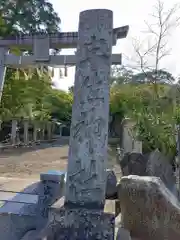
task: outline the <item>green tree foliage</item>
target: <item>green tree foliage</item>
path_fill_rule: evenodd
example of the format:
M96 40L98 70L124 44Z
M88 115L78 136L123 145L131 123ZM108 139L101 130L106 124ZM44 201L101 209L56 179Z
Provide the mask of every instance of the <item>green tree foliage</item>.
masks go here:
M5 83L2 98L0 111L1 109L1 116L4 120L13 118L14 117L33 117L33 110L37 111L43 107L44 98L49 91L51 91L51 80L47 73L39 71L39 69L30 69L25 71L23 70L15 70L17 71L9 70L8 72L7 79Z
M48 69L46 68L29 69L31 68L23 69L13 69L7 68L6 75L0 110L0 117L4 120L8 120L14 117L25 117L42 119L51 117L51 110L50 108L51 104L47 102L47 96L52 95L51 80ZM25 1L19 0L15 1L7 0L2 0L0 7L0 36L3 37L18 34L30 34L36 32L44 32L53 33L60 30L60 19L54 10L52 4L45 0L33 0ZM20 54L19 49L11 49L11 53Z
M148 82L150 83L154 82L155 79L157 82L158 83L173 84L175 82L175 78L172 75L172 74L164 70L159 69L161 70L148 71L140 73L133 75L132 80L132 82L144 83Z
M18 0L14 1L10 0L1 0L0 9L0 14L3 20L6 27L2 30L5 35L9 35L13 33L27 33L27 34L35 32L57 32L57 30L59 30L60 23L60 19L57 14L54 10L52 4L48 2L50 1L44 0ZM1 31L1 35L2 37L2 33Z
M25 75L24 71L17 70L17 72L14 72L7 81L4 87L3 95L0 109L0 113L2 120L9 120L15 117L20 118L24 117L32 119L43 120L53 118L55 118L60 121L66 122L70 122L71 117L71 113L72 103L73 98L71 93L67 93L63 91L55 89L52 89L50 76L46 73L42 73L39 69L29 69L27 75Z
M73 97L72 93L67 93L61 90L53 89L52 89L50 93L45 99L46 101L49 105L50 115L51 113L52 118L55 118L63 122L70 123L71 119Z
M112 87L111 91L110 100L110 108L112 113L120 114L122 118L128 117L129 118L136 123L134 131L135 137L140 140L143 141L144 151L148 152L157 148L165 154L174 155L176 151L175 134L175 125L177 122L178 116L180 116L179 112L179 107L174 108L171 97L169 93L172 87L171 85L163 84L158 84L158 92L159 98L154 101L154 88L153 84L149 83L143 84L134 84L130 83L128 84L123 84L118 87Z
M133 71L130 69L125 68L127 67L121 66L113 66L111 70L111 72L110 85L113 86L117 85L122 84L128 83L132 81Z

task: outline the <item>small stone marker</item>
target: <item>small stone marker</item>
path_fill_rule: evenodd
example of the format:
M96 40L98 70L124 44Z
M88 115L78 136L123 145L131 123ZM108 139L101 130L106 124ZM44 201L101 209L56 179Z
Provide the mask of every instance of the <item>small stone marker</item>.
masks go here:
M126 153L120 162L120 167L121 165L122 172L124 176L131 175L147 176L146 172L147 158L143 155L140 153L136 153L132 152L134 153Z
M47 218L48 216L49 207L57 201L64 193L64 184L65 172L63 171L52 171L52 170L45 173L40 174L41 186L39 193L39 197L38 202L39 207L38 209L40 213L40 216L44 218Z

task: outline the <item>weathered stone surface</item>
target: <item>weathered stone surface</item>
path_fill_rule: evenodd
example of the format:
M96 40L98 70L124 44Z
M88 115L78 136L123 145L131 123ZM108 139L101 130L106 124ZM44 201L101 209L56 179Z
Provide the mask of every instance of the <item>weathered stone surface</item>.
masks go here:
M113 170L107 169L106 171L107 175L106 190L106 199L110 198L117 197L117 186L116 188L117 183L117 179L115 174Z
M136 237L142 240L173 240L180 240L180 205L175 196L166 188L164 184L159 178L153 177L127 176L129 177L123 177L119 186L118 193L120 194L121 204L121 223L124 228L130 231L132 237Z
M40 234L35 240L65 240L63 239L72 240L93 240L97 239L110 240L114 240L114 225L115 219L113 214L105 213L98 211L93 210L89 211L84 209L72 209L70 210L65 209L55 212L56 211L51 212L50 221L51 222L47 228L43 230Z
M147 172L147 176L151 176L160 177L168 189L169 189L176 194L174 191L175 191L175 187L176 181L175 175L171 164L170 163L169 159L162 154L162 153L157 150L154 150L149 156L147 163L146 172Z
M131 240L130 232L127 230L123 228L119 228L118 231L117 235L116 240Z
M27 232L20 240L34 240L36 237L38 233L39 232L35 230L31 230Z
M122 160L121 159L120 164L122 171L123 175L125 176L129 175L133 175L146 176L147 175L146 170L147 158L146 158L140 153L136 153L132 152L134 153L126 153Z
M122 160L120 162L121 169L124 176L130 175L147 176L151 176L160 177L161 179L168 188L169 189L176 195L177 195L177 191L175 186L176 182L176 180L172 165L167 157L166 157L158 150L156 150L151 153L147 155L143 155L140 153L126 153Z
M57 182L61 182L63 183L65 176L66 172L64 171L48 170L50 171L44 172L46 173L41 173L40 176L40 180L43 181L50 181Z
M64 192L64 185L65 181L64 180L65 176L65 172L57 171L49 171L45 173L40 174L41 184L39 191L38 206L38 211L37 209L38 215L38 227L41 228L47 220L50 206L63 196Z
M108 131L109 109L109 81L111 60L111 56L113 36L113 15L112 11L104 9L95 9L81 12L79 22L79 36L77 49L76 64L76 70L74 92L74 101L72 109L71 134L70 138L66 190L65 196L66 203L75 206L96 205L103 208L105 199L106 177L107 151Z
M21 239L28 230L37 228L36 227L36 220L35 216L21 215L19 215L12 213L7 214L3 213L5 214L0 214L0 239L5 240L17 240Z
M38 219L37 214L37 209L38 204L37 203L33 204L15 203L16 202L15 201L24 202L30 202L27 200L34 200L34 198L31 199L32 195L29 195L29 199L27 194L23 195L24 194L17 194L10 200L14 201L14 202L8 202L3 205L0 209L0 239L5 240L17 240L21 239L24 234L29 230L34 229L36 228ZM27 193L38 194L39 192L40 187L41 183L37 182L29 186L23 190L23 193Z

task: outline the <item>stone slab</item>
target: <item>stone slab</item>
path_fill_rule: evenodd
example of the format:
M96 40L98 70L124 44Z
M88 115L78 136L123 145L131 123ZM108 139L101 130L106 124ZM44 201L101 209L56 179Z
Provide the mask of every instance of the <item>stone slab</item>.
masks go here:
M115 205L117 205L116 201L119 203L119 201L117 200L106 200L105 202L104 211L106 213L112 213L116 215L114 216L119 215L115 212L117 212L117 208L116 210L117 206ZM54 211L53 209L62 209L64 206L65 201L65 197L64 196L62 197L51 206L51 210Z
M106 213L97 210L77 209L67 209L63 208L61 211L57 210L52 211L50 215L50 222L49 226L44 229L40 234L36 240L65 240L63 239L70 240L93 240L97 239L110 240L114 240L114 231L115 219L114 214Z
M7 214L7 215L11 213L14 214L28 216L35 216L37 213L38 196L40 188L41 183L40 182L36 182L24 188L22 192L17 194L14 192L1 192L0 195L0 200L8 200L0 209L0 213L3 214Z
M31 204L36 204L38 201L38 195L22 193L18 193L18 194L14 192L12 192L0 191L0 199L1 201L10 202L15 202Z

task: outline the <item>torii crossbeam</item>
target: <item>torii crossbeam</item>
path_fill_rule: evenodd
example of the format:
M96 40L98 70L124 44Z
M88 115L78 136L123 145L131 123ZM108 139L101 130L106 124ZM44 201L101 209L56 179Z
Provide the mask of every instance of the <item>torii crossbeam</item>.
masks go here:
M62 33L50 34L44 34L22 35L12 35L8 37L3 38L2 36L0 39L0 102L1 99L4 83L6 67L15 68L26 68L29 66L34 67L43 66L47 66L56 67L65 65L72 66L76 65L76 55L49 55L50 49L56 48L54 49L71 48L76 48L78 43L78 32L60 32ZM113 37L112 42L115 46L117 41L119 39L125 38L127 35L129 27L127 25L122 27L113 29ZM17 56L9 53L9 51L12 47L16 47L21 50L26 50L33 49L33 55L25 56ZM112 54L112 65L121 65L121 54Z
M4 59L4 63L7 67L14 68L27 68L27 66L35 67L42 66L46 66L57 67L65 65L69 66L73 66L76 65L76 56L74 55L49 55L47 60L36 61L36 59L34 55L28 56L16 56L12 54L7 54ZM121 63L121 54L113 54L112 57L112 65L120 65Z
M47 34L40 34L40 33L28 35L26 34L22 35L12 35L4 38L0 36L0 47L4 47L9 48L10 46L13 47L17 47L20 49L32 49L34 42L34 40L39 39L43 39L47 38L49 42L49 46L52 48L62 49L63 48L75 48L77 47L78 37L78 32L57 32L59 33ZM126 38L129 28L129 26L122 26L124 27L114 28L113 31L113 46L114 44L115 46L118 39Z

